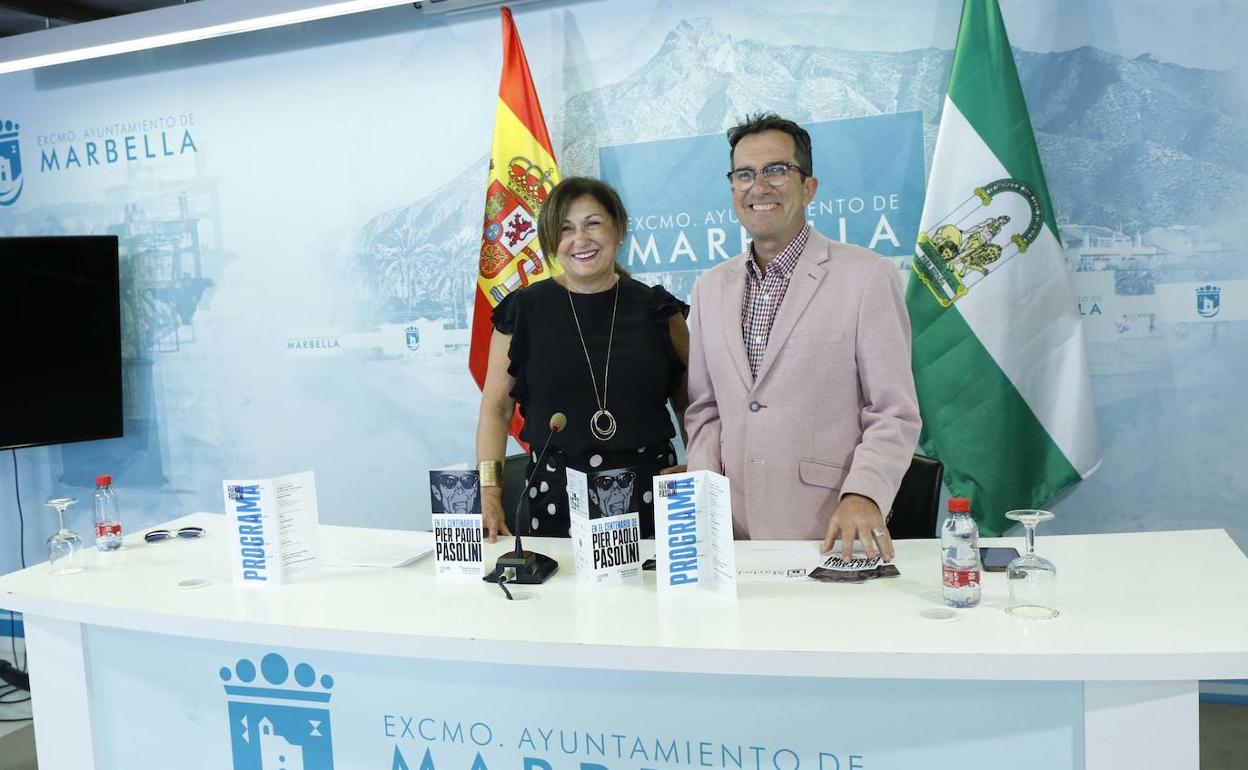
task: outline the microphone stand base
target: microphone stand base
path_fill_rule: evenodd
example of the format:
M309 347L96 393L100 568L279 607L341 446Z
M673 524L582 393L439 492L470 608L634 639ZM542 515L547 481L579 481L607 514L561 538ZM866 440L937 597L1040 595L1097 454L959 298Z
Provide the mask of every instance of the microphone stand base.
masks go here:
M512 551L500 556L496 562L494 570L483 578L488 582L498 582L501 577L505 575L507 584L542 584L558 570L558 562L551 558L542 554L526 550L519 553Z

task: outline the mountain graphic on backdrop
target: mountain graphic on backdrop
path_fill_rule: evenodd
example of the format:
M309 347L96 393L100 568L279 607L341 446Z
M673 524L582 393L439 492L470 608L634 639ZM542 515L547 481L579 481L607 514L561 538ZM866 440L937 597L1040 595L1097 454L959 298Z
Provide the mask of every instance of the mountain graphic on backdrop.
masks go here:
M1130 59L1086 47L1055 53L1014 51L1059 219L1133 230L1157 226L1214 223L1243 216L1248 190L1248 123L1238 115L1236 73L1180 67L1145 56ZM734 39L705 18L678 22L650 61L622 81L571 95L560 111L546 109L553 136L564 136L557 153L562 174L596 174L599 146L720 133L746 113L771 108L802 123L914 110L923 111L929 163L953 52L932 48L901 52L871 52ZM377 216L361 229L353 252L351 274L366 314L447 316L466 326L477 261L485 170L484 159L426 198Z
M367 222L357 235L345 272L354 296L372 319L402 321L417 317L452 318L465 323L472 309L463 305L471 299L476 278L488 157L483 156L478 162L418 202L386 211Z

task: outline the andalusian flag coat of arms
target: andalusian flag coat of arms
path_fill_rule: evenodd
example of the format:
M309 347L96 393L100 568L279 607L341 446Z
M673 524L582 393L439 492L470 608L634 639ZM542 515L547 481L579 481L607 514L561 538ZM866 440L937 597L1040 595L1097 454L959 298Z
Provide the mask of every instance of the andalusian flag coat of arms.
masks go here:
M502 7L503 60L486 197L468 368L480 388L484 386L492 327L492 310L504 297L518 289L561 272L558 262L543 255L537 237L537 217L559 175L549 136L521 42L509 8ZM517 416L512 425L512 435L518 435L520 424Z
M984 534L997 535L1013 524L1003 514L1013 508L1042 507L1097 468L1101 459L1082 330L1033 133L997 0L965 0L947 98L944 104L906 300L912 321L914 371L924 425L921 446L945 464L947 485L955 495L968 497Z

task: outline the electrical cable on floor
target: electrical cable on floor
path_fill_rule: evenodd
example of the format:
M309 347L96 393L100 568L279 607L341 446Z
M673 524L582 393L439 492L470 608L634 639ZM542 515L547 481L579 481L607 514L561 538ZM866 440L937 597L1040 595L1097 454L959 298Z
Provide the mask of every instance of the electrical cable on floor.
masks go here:
M11 723L32 721L33 716L28 716L26 717L10 717L0 718L0 723ZM0 704L6 705L23 703L29 701L31 697L27 696L26 698L16 701L0 701Z
M3 696L11 695L13 692L18 691L17 688L12 688L0 695L0 706L6 706L19 704L29 702L31 698L28 694L23 698L12 700L4 700ZM28 722L33 720L33 715L25 717L12 717L0 718L0 723L9 723Z

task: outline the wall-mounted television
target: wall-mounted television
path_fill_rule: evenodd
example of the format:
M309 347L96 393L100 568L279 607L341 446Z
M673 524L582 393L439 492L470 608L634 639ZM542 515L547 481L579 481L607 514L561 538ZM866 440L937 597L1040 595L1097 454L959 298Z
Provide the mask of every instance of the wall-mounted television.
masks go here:
M34 446L120 437L123 429L118 239L114 236L0 237L0 392L0 449Z

